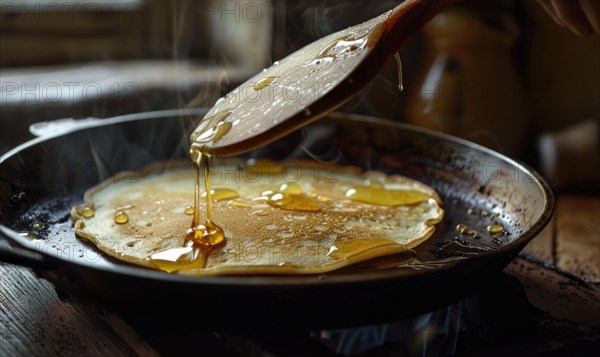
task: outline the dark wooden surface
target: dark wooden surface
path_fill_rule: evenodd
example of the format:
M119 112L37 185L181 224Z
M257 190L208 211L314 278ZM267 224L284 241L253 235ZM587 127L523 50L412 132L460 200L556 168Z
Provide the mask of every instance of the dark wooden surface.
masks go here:
M0 356L130 356L134 355L149 356L164 354L168 351L176 351L177 344L170 345L163 342L160 335L145 334L145 338L140 337L137 330L144 331L142 326L128 323L118 315L100 308L79 304L68 297L59 297L51 284L36 277L29 269L0 264ZM523 284L530 303L558 321L564 321L588 334L600 328L600 198L562 195L558 197L557 208L553 220L504 271L514 276ZM228 338L227 342L217 342L232 347L234 351L254 350L247 340ZM188 351L193 334L188 334L180 344L187 344ZM221 336L213 335L214 341L222 341ZM171 336L171 341L179 341Z

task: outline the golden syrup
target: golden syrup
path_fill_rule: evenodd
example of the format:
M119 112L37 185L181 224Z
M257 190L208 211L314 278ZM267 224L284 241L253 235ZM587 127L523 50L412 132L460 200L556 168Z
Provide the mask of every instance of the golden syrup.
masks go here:
M199 240L195 240L196 243L206 245L204 246L213 247L219 245L225 242L225 238L224 231L216 224L211 220L207 220L204 224L202 230L195 230L195 237L198 237L198 233L202 231L202 235Z
M271 196L270 196L267 202L271 207L278 208L286 210L301 211L307 211L316 212L321 210L321 209L316 200L303 194L277 193Z
M494 225L490 225L487 227L487 231L492 234L496 234L504 232L504 228L501 225L497 224L492 224Z
M496 219L496 218L500 217L500 213L494 213L491 217L492 219Z
M458 224L456 227L456 231L457 231L461 234L465 234L469 235L476 236L477 234L467 226L464 224Z
M416 191L406 190L393 190L373 187L357 186L347 190L345 194L346 198L356 201L371 204L387 206L410 205L426 201L431 197L424 193Z
M380 189L384 188L384 187L383 183L375 179L368 179L365 181L365 185L369 187L376 188L380 188Z
M31 224L31 228L35 230L41 230L45 228L44 224L36 221L37 222L35 222Z
M118 211L115 215L114 218L114 222L118 224L124 224L128 222L129 221L129 217L126 213L122 211Z
M215 131L211 141L214 142L218 141L221 138L231 129L232 125L232 123L228 122L219 122L215 127L214 131Z
M255 91L259 91L267 87L273 83L279 77L275 76L269 76L258 81L253 87L253 88Z
M26 231L22 231L24 232L19 232L18 235L24 237L31 239L39 239L39 235L37 233Z
M382 238L362 238L364 239L359 239L337 242L329 248L327 255L337 260L341 260L350 258L358 253L363 252L367 249L372 249L385 246L396 245L398 246L399 250L402 249L402 246L388 239Z
M209 155L202 152L197 146L192 146L190 153L191 158L194 160L195 184L194 217L191 229L193 230L186 236L186 240L191 240L196 244L204 248L201 255L206 255L209 249L224 242L225 238L223 230L213 222L212 209L212 191L210 185L210 170ZM200 213L200 201L201 197L205 197L206 207L206 218L203 224L201 224ZM201 170L203 174L205 186L205 190L204 195L200 194L200 182Z
M322 60L327 58L334 59L338 56L334 53L330 53L331 50L339 46L343 46L343 51L350 52L356 51L357 49L361 48L366 44L368 37L366 36L355 38L350 35L346 35L336 39L331 42L320 51L316 56L314 61Z
M332 49L336 46L337 46L339 42L344 41L351 39L351 35L345 35L331 42L326 46L316 55L315 60L323 59L326 57L330 57L335 58L335 55L330 55L329 52Z
M327 202L331 199L329 197L320 195L317 195L316 199L321 202Z
M193 163L195 184L194 197L194 207L186 207L184 213L193 216L190 230L186 234L184 248L176 248L154 254L150 257L150 261L160 269L169 272L173 272L186 269L201 268L205 266L210 251L215 247L225 242L225 234L221 227L213 222L212 209L213 193L216 200L236 198L240 196L236 191L228 189L210 189L210 156L202 150L208 142L214 142L221 138L231 128L231 124L223 121L229 114L218 117L210 117L204 120L212 121L209 125L205 125L204 129L193 133L191 138L193 143L190 149L190 157ZM200 201L202 197L206 200L206 218L201 224L200 207ZM204 178L205 193L201 194L201 177Z
M220 111L204 118L203 119L198 127L191 135L192 146L196 147L199 155L201 150L199 148L203 147L208 143L217 141L229 132L232 126L233 125L225 120L232 114L228 111ZM192 161L196 161L193 157Z
M241 201L232 201L228 202L228 205L234 207L236 207L247 208L252 206L248 203Z
M399 91L403 91L404 90L403 81L403 72L401 60L399 53L397 51L394 56L396 60L397 64L398 78L398 89Z
M213 201L217 201L228 200L234 199L239 197L239 193L235 190L226 188L214 188L216 189L211 189L210 193ZM202 197L206 197L206 192L202 194Z
M490 212L489 214L489 211L483 210L481 213L481 215L485 217L489 216Z
M183 247L177 248L173 248L157 253L150 256L150 261L159 269L170 273L182 270L191 269L203 268L205 263L201 255L200 249L192 244L187 244Z
M90 218L94 217L95 213L94 209L88 206L87 206L82 209L81 214L84 218Z
M279 191L280 193L293 194L299 194L303 193L302 188L296 183L285 183L280 186Z

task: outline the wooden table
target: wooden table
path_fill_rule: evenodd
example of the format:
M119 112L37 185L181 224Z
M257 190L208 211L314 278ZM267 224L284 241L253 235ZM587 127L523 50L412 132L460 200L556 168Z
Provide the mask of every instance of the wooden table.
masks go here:
M109 311L96 307L79 304L67 296L59 296L51 284L36 277L29 269L0 264L0 356L28 355L117 356L141 355L146 356L169 354L179 350L191 354L200 346L213 345L217 347L227 347L231 352L224 355L234 355L246 349L256 351L248 342L233 338L224 338L217 333L199 340L189 340L193 335L178 338L148 335L139 321L129 321ZM588 351L600 345L600 197L559 195L554 217L546 229L528 245L526 249L505 269L506 273L518 278L525 290L530 303L547 314L538 327L543 334L545 323L563 321L585 341L583 347L571 346L570 351ZM329 354L324 348L306 346L316 354ZM570 342L563 340L561 344L556 344L559 353ZM464 348L458 347L459 354L473 354ZM551 342L546 341L545 346L554 346Z

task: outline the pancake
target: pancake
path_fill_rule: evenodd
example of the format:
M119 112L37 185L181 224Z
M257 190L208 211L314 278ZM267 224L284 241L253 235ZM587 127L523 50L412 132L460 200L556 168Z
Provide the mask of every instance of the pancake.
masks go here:
M315 274L327 272L377 257L403 252L418 245L431 236L443 216L442 201L433 189L417 181L401 176L388 176L379 172L363 172L353 167L341 167L305 161L290 161L279 163L261 161L248 163L238 160L229 159L216 162L211 167L213 220L224 230L225 242L206 253L185 239L192 220L194 196L194 175L188 164L161 163L149 166L137 172L121 173L88 190L85 195L85 203L72 209L75 232L79 237L90 240L102 251L120 260L151 268L191 275L262 274Z

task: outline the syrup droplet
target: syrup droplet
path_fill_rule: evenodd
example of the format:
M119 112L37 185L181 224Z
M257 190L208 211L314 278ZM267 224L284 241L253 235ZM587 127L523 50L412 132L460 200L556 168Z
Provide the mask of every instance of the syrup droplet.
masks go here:
M204 224L196 227L192 228L192 232L188 235L187 239L193 241L193 243L206 247L213 247L225 242L225 236L223 231L220 227L210 220L206 220Z
M128 216L125 212L121 211L120 211L115 214L114 219L115 223L120 224L124 224L128 222L129 221L129 217Z
M211 197L213 201L218 201L234 199L239 197L239 193L235 190L227 188L216 188L210 190L211 194ZM202 194L202 197L206 197L206 192Z
M496 224L494 224L487 227L487 231L492 234L496 234L504 232L504 228L500 225Z
M38 221L31 223L31 228L35 230L41 230L45 228L45 225L42 223Z
M401 60L399 53L397 51L394 56L396 60L397 64L398 76L398 89L399 91L403 91L404 90L403 83L403 72Z
M23 231L24 232L19 232L18 235L24 237L31 239L39 239L39 235L38 234L33 232Z
M269 76L258 81L253 87L253 88L255 91L259 91L267 87L273 83L278 77L276 76Z
M353 52L362 47L366 44L367 40L367 36L356 38L350 35L346 35L332 41L319 52L315 58L317 65L319 60L328 59L332 60L336 58L338 54L345 52ZM337 48L337 46L341 48L333 53L329 53L333 50Z
M95 213L94 209L88 206L87 206L82 209L81 213L84 218L92 218L95 214Z
M460 234L464 234L476 236L477 234L467 226L464 224L458 224L456 227L456 232L457 230Z
M387 206L410 205L426 201L430 198L430 196L421 192L406 190L391 190L373 187L357 186L347 190L345 194L346 197L352 200L370 204Z
M226 134L231 129L232 123L224 121L230 116L231 111L221 111L205 117L204 117L198 126L191 135L191 140L194 144L192 145L199 146L212 142L216 142ZM197 146L195 155L200 155L200 150ZM192 161L196 162L197 161L192 155ZM194 155L193 151L192 147L190 154Z
M296 194L278 193L273 195L269 198L267 202L270 206L286 210L303 211L310 211L315 212L321 210L316 200L305 195L301 194Z
M241 201L231 201L227 204L230 206L235 207L239 207L246 208L251 207L251 205L245 202Z
M489 216L489 212L485 210L484 209L481 213L481 215L485 217Z
M280 186L279 191L279 192L283 193L292 194L300 194L303 192L301 186L296 183L285 183Z
M187 206L184 211L185 214L188 215L193 215L194 213L194 207L192 206Z
M229 132L232 126L232 123L228 122L221 122L217 124L215 128L215 132L211 140L213 143L218 141L219 140L226 134Z
M191 245L187 245L179 248L173 248L160 252L154 254L150 256L150 261L161 270L171 273L177 271L201 268L204 266L204 261L200 254L199 250Z
M370 187L377 188L384 188L384 187L383 183L375 179L368 179L365 181L365 185Z

